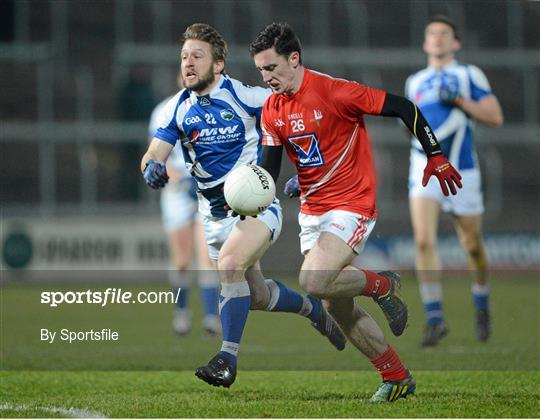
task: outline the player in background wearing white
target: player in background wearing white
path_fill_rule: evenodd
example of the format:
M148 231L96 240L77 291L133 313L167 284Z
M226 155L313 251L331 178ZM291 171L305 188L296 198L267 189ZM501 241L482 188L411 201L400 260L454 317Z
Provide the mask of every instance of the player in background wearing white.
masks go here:
M175 303L175 309L173 317L173 331L180 336L186 335L191 331L192 323L192 313L188 306L189 296L195 277L199 287L200 297L203 308L203 319L202 323L203 331L210 336L218 336L221 330L218 314L219 277L209 258L201 218L197 211L196 181L187 170L180 146L176 145L173 149L167 163L167 172L170 177L168 185L161 191L160 202L162 217L162 222L168 238L172 266L169 272L169 279L175 295L180 288L179 300ZM151 141L159 126L159 118L166 105L171 100L172 96L159 103L152 112L149 125L149 140ZM178 87L181 88L181 75L178 74ZM196 255L196 268L192 265Z
M227 46L221 35L207 24L194 24L186 29L181 40L181 73L184 88L170 100L161 114L160 124L141 162L141 170L148 185L155 189L164 187L169 179L165 164L178 138L188 169L198 183L199 210L202 214L209 254L217 268L221 279L220 311L223 339L221 350L207 365L196 370L196 375L210 385L229 387L235 380L237 369L237 356L240 342L250 309L297 313L310 319L313 326L341 351L345 345L345 337L317 299L301 295L274 279L265 279L261 271L259 260L280 234L282 222L281 208L278 199L256 218L233 216L231 211L227 210L223 190L223 183L229 172L238 166L258 162L261 151L260 117L263 104L270 94L268 89L247 86L224 74Z
M419 282L420 292L427 320L422 346L435 346L448 331L444 320L442 304L441 263L436 248L438 220L441 207L453 215L455 228L462 246L467 254L469 267L475 271L475 281L472 287L473 300L476 311L476 328L478 340L486 341L491 333L491 323L489 309L489 287L487 283L487 259L482 237L482 215L484 211L479 164L473 142L473 120L492 127L500 127L503 123L503 115L498 101L491 91L489 83L483 72L476 66L458 63L454 56L461 46L456 26L448 17L440 15L431 18L427 23L423 47L428 59L428 67L410 76L406 83L406 96L417 104L434 130L443 151L451 163L463 176L463 189L455 196L443 197L435 180L431 180L425 189L421 184L426 159L417 140L413 138L410 158L409 189L410 209L416 247L416 259L415 266Z

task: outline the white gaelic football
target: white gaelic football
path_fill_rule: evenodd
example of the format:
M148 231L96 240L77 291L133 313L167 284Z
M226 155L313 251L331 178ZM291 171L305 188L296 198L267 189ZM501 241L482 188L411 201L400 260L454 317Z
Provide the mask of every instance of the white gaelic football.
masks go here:
M229 173L224 184L224 193L227 204L238 214L246 216L254 216L268 208L275 196L275 184L270 174L260 166L250 164L239 166Z

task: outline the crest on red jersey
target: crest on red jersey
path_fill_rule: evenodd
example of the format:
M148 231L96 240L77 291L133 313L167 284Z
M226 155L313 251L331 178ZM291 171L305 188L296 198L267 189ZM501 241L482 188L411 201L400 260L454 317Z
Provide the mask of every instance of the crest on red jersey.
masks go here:
M315 133L310 133L287 138L296 152L298 157L297 161L299 167L318 167L324 165L324 160L320 151L318 138Z

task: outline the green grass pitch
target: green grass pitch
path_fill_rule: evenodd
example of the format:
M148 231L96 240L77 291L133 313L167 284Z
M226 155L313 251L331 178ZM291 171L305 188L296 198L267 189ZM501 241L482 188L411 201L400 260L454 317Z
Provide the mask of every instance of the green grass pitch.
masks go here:
M244 371L230 390L212 388L197 380L191 372L10 372L2 374L2 398L10 401L11 406L17 406L17 410L3 409L2 417L56 417L55 413L43 407L78 407L104 414L110 417L338 417L430 417L536 417L539 411L538 373L515 372L436 372L420 371L415 374L419 384L418 395L392 404L371 405L366 402L379 381L371 372L271 371Z
M76 417L89 416L126 417L475 417L537 417L540 412L540 379L538 353L540 346L540 284L537 273L507 273L492 276L492 306L495 330L488 343L478 343L474 337L473 314L468 281L460 277L447 280L444 285L446 311L451 332L436 349L420 349L418 345L423 328L423 317L415 281L408 276L403 279L403 294L410 307L410 324L403 337L392 337L380 310L366 298L357 300L382 326L388 340L396 349L417 380L417 395L395 403L373 406L366 401L379 384L379 378L366 359L348 345L344 352L338 353L302 318L289 314L251 313L240 350L239 374L236 383L229 390L207 386L193 375L194 368L207 362L219 348L220 340L203 338L198 321L200 314L197 296L193 293L195 327L190 336L180 339L172 335L170 328L171 307L164 305L112 305L103 309L87 305L67 305L54 309L38 303L41 290L72 290L75 286L10 283L1 285L1 328L0 417ZM120 331L121 339L114 343L47 344L39 341L39 328L99 329L105 327ZM134 285L133 290L156 290L156 285ZM107 286L92 284L90 288L103 290Z

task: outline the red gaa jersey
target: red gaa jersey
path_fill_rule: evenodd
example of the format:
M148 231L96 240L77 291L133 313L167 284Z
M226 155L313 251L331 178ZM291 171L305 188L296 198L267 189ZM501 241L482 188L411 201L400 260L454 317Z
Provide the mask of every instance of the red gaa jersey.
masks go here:
M304 69L304 77L299 91L292 95L272 94L265 103L262 113L263 144L269 146L284 145L291 161L296 165L301 189L301 212L306 214L321 215L331 210L340 209L354 212L369 217L376 217L376 180L371 148L362 114L380 115L387 93L357 83L341 79L336 79L324 74Z

